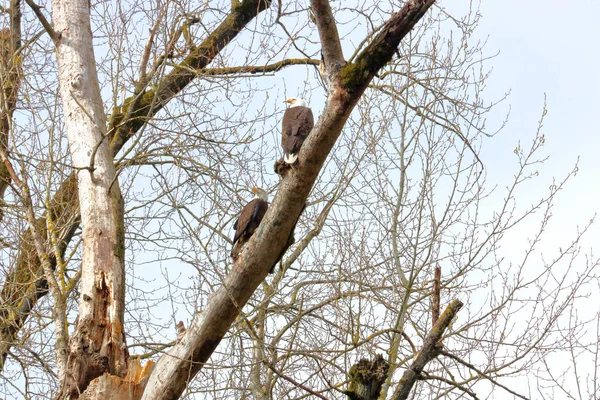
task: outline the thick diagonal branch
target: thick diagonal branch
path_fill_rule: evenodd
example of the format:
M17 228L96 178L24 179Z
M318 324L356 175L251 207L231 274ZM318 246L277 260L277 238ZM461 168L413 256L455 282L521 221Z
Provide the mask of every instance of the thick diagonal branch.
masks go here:
M285 176L276 195L259 227L247 244L222 286L214 293L205 309L194 321L183 339L159 360L149 380L143 400L177 399L183 392L187 384L202 368L226 333L238 314L279 257L326 159L334 145L352 111L377 70L391 60L400 41L434 1L410 1L385 24L386 34L380 34L357 58L358 65L351 64L342 68L342 73L347 67L353 72L344 79L342 74L332 83L324 110L317 123L304 143L299 155L298 166Z
M139 96L127 99L122 106L116 108L113 112L109 126L109 131L112 137L111 147L115 155L122 148L123 144L176 95L197 77L197 72L207 66L214 58L246 25L250 21L270 5L271 0L247 0L239 3L218 27L198 46L192 49L189 55L168 74L161 81L156 89L143 92Z
M342 84L351 92L357 91L362 92L371 81L375 75L385 64L389 62L397 50L399 44L402 39L414 26L423 16L436 0L409 0L399 12L394 13L391 17L383 26L378 34L356 58L354 62L345 66L341 72Z

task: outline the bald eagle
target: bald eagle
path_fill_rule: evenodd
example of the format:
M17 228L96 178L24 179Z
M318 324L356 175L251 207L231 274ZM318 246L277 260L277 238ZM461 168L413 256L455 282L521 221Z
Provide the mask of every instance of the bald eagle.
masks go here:
M243 246L250 238L254 232L258 227L268 208L268 195L266 191L257 187L253 187L251 190L255 195L254 199L247 204L242 210L239 217L234 225L235 233L233 241L233 247L231 253L232 258L236 260Z
M284 162L288 164L294 164L298 158L298 153L303 143L311 131L314 125L314 119L311 109L307 107L304 100L299 98L290 98L284 101L291 106L285 111L282 122L282 146L284 153Z

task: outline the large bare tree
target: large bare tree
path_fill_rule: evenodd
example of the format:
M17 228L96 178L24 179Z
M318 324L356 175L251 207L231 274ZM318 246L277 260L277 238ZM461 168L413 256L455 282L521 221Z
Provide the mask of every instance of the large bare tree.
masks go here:
M365 3L239 1L194 3L157 1L98 3L64 0L43 4L12 1L3 9L0 142L1 277L0 308L1 391L20 397L170 399L200 396L214 398L394 398L483 397L496 390L522 399L561 391L573 397L593 396L600 387L594 378L588 386L572 386L586 375L581 369L566 378L566 362L596 372L598 342L585 330L594 327L600 313L579 314L587 288L597 284L598 260L591 254L584 260L579 245L587 226L548 257L537 254L557 196L575 169L529 207L517 206L517 192L537 176L544 137L539 129L530 145L517 146L514 179L501 194L490 189L479 151L493 133L485 119L499 100L483 101L487 68L481 45L470 38L480 16L474 8L458 16L431 0ZM279 155L281 104L284 97L305 97L319 118L301 150L298 166L279 178L271 167ZM231 227L253 184L266 187L272 196L266 217L235 263L229 259ZM503 242L530 221L536 226L520 257L506 253Z

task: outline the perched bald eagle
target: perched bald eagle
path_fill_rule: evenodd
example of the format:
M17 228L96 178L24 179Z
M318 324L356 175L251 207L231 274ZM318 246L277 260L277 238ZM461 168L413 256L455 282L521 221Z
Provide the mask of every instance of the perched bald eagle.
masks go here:
M249 239L258 227L268 208L268 195L266 191L257 187L253 187L251 190L255 195L254 199L247 204L242 210L239 217L234 225L235 233L233 241L233 247L231 253L232 258L236 260L243 246Z
M285 111L282 122L282 146L284 153L284 162L288 164L294 164L298 158L298 153L303 143L311 131L314 125L314 119L311 109L307 107L305 101L299 98L290 98L284 101L291 106Z

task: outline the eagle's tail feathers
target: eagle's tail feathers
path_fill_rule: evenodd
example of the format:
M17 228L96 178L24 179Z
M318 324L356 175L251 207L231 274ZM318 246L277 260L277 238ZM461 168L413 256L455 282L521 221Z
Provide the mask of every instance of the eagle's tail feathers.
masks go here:
M298 155L299 154L295 153L284 154L284 161L288 164L293 164L297 161L298 157Z

